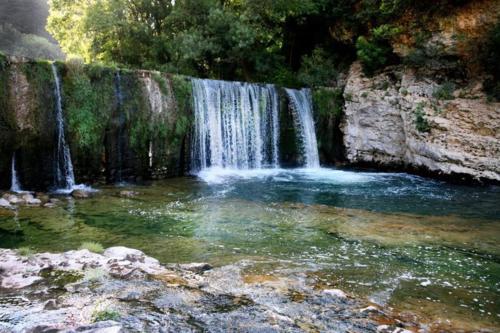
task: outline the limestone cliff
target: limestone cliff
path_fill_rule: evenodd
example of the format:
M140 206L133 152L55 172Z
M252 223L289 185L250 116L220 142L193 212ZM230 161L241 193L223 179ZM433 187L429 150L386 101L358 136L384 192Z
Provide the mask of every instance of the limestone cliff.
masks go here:
M413 70L401 67L390 68L371 78L365 77L359 63L354 63L350 69L344 93L345 103L345 117L341 128L343 132L347 160L351 163L368 163L392 167L404 167L427 170L440 175L462 175L480 180L500 181L500 103L488 102L482 91L480 84L469 84L463 87L447 86L448 92L441 92L444 87L428 77L420 77Z

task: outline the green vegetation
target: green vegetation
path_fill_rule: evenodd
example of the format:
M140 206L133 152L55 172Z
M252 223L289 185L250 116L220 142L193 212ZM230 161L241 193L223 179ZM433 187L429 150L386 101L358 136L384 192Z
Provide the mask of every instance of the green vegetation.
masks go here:
M426 133L430 132L431 128L431 127L428 121L425 116L424 107L424 103L419 103L416 107L415 112L414 110L416 127L419 132Z
M106 310L97 311L93 313L92 317L92 321L95 322L106 321L110 320L115 321L119 319L120 319L121 315L118 311L110 309L104 309Z
M439 100L452 100L455 98L453 94L455 89L455 84L451 82L446 82L441 85L437 87L436 88L433 93L433 97Z
M104 252L104 248L103 247L100 243L88 241L89 242L83 242L79 248L79 250L81 250L85 249L91 252L101 254Z
M25 257L32 257L35 253L33 249L29 247L21 247L16 250L19 255Z
M449 12L467 1L446 0L437 2L397 0L345 0L341 1L321 0L200 0L156 1L91 0L87 1L50 0L50 15L48 21L48 29L59 42L65 52L71 56L76 55L88 62L100 61L106 64L119 64L124 67L154 69L166 72L202 77L275 83L286 86L309 86L313 87L329 85L336 79L337 72L357 58L361 61L367 74L372 74L386 65L399 63L401 59L393 51L393 42L403 35L410 49L420 50L430 37L431 23L448 16Z
M343 96L343 92L341 89L323 88L318 88L313 91L313 100L314 108L319 115L324 116L332 115L336 117L341 116L343 109L344 101Z
M500 21L490 32L487 37L487 41L484 47L484 53L481 60L485 63L486 72L489 76L485 83L485 88L487 93L489 94L490 98L500 101L500 32Z

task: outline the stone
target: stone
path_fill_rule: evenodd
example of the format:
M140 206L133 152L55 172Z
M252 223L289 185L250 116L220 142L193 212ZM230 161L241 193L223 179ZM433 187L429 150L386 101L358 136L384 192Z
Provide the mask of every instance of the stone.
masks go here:
M439 85L430 78L420 78L412 70L401 67L392 68L371 78L364 76L360 62L351 66L344 93L346 97L344 122L341 126L343 134L347 160L351 163L366 163L394 168L405 168L422 169L434 174L453 176L458 175L480 180L500 181L500 139L498 130L500 126L500 103L487 102L485 95L478 95L473 98L457 98L447 101L436 100L433 96L433 92ZM422 132L417 129L415 113L417 106L430 126L430 132ZM377 89L385 83L386 89ZM399 83L402 88L396 88Z
M191 263L187 264L182 264L178 265L179 268L185 270L191 271L198 274L201 274L212 269L213 268L210 264L206 263Z
M9 201L3 198L0 198L0 208L12 208L12 207Z
M134 191L126 190L122 190L124 191L120 191L119 195L121 196L119 197L131 198L135 197L140 194L139 193Z
M5 195L5 199L9 201L10 203L14 205L22 204L25 202L21 198L16 195L12 194L10 194L6 196Z
M347 298L347 295L342 290L338 289L326 289L322 291L324 292L323 293L333 297L343 299Z
M31 193L27 193L27 194L22 195L22 199L27 205L31 205L36 206L41 204L42 203L40 199L35 198Z
M107 248L103 254L105 257L122 260L127 260L131 262L144 262L145 260L145 254L141 251L134 249L129 248L120 246L116 247Z
M44 305L44 310L54 310L58 309L57 302L55 299L51 299L47 301L46 301Z
M74 190L71 194L72 197L76 199L86 199L90 197L90 192L78 189L76 190Z
M123 332L123 329L119 322L113 321L101 321L92 325L84 326L79 327L72 332L85 333L118 333Z

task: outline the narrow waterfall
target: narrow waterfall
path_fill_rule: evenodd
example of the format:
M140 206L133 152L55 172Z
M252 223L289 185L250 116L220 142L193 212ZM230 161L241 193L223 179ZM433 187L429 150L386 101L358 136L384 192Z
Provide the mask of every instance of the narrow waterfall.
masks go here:
M268 167L275 168L279 166L278 156L279 132L279 102L277 92L273 85L262 85L236 82L196 79L192 79L195 115L192 156L194 172L211 167L216 167L236 169L256 169Z
M18 193L22 192L21 186L17 175L15 153L14 153L12 158L11 169L11 186L10 191L13 192Z
M118 70L115 75L115 89L116 103L119 116L118 117L119 122L118 127L118 140L116 148L117 148L117 165L115 181L121 183L123 179L123 162L124 142L125 138L124 137L125 115L122 109L123 103L123 95L121 87L121 75Z
M55 161L55 188L62 190L70 190L74 188L75 184L74 174L69 145L67 144L65 136L64 122L62 105L61 86L61 82L57 72L57 68L53 62L52 65L52 69L55 83L55 87L54 91L56 100L56 135L57 141Z
M305 165L304 166L308 168L319 168L320 166L318 149L312 110L312 98L310 89L295 90L293 89L286 89L294 119L295 125L299 139Z

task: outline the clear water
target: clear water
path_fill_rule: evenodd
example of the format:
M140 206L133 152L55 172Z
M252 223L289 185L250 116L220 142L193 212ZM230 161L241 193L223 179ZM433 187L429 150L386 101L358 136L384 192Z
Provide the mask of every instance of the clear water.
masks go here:
M456 186L403 174L365 173L323 169L309 170L261 170L233 171L225 169L211 169L202 171L197 178L180 178L139 186L124 186L141 193L135 198L121 198L118 194L125 187L104 187L91 199L79 201L67 200L56 209L22 208L17 212L0 212L0 247L30 246L40 251L59 251L77 248L84 241L97 241L106 246L121 245L138 248L166 263L175 262L209 262L215 265L223 265L243 261L248 262L248 274L285 274L298 271L309 275L317 284L340 288L371 301L393 307L399 311L410 310L430 322L470 329L481 327L498 328L500 324L500 231L500 188Z

